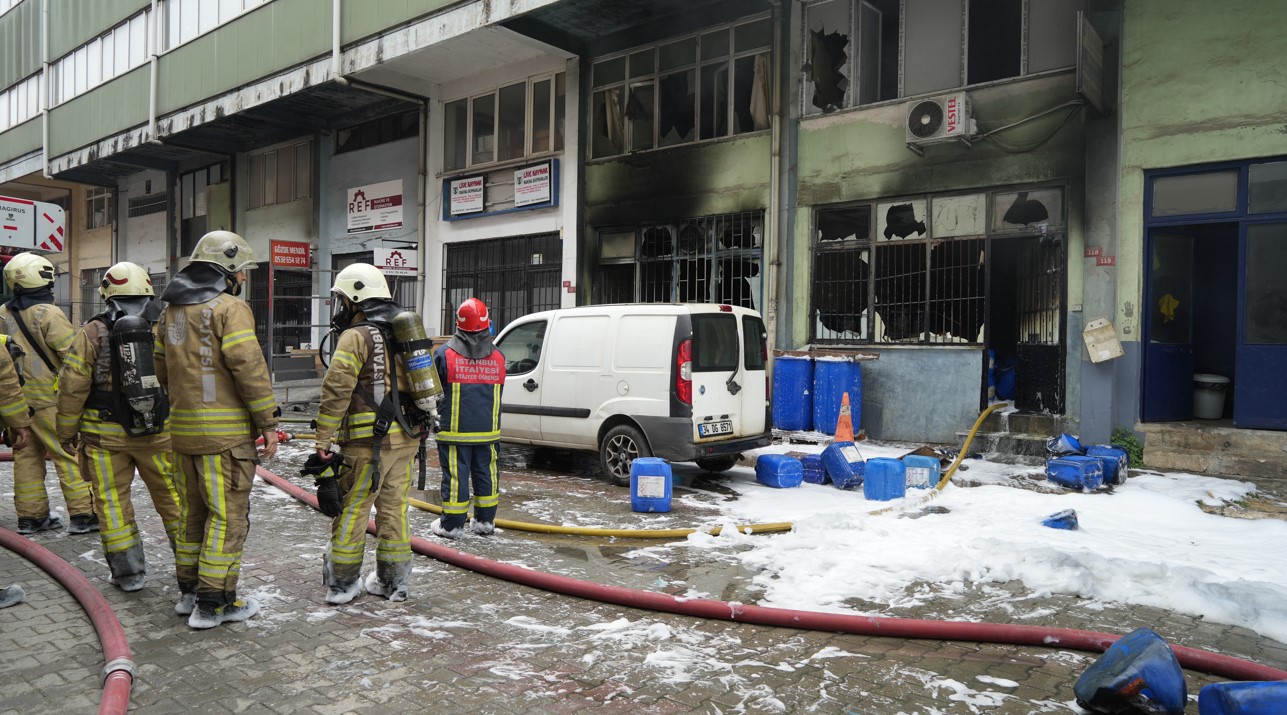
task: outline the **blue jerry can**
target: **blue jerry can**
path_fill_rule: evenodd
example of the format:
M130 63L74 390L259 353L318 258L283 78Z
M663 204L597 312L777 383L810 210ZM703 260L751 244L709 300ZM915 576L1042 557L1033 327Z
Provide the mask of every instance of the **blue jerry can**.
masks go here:
M799 459L790 456L779 454L767 454L757 457L755 468L756 478L759 483L775 488L794 488L800 486L803 480L803 467Z
M1187 698L1187 688L1181 668L1168 643L1150 629L1139 628L1119 639L1079 677L1074 686L1076 700L1079 705L1093 712L1119 713L1123 712L1162 713L1169 715L1183 715Z
M1049 481L1063 487L1088 491L1093 490L1101 486L1103 482L1103 469L1102 464L1096 457L1070 456L1054 458L1047 461L1045 472Z

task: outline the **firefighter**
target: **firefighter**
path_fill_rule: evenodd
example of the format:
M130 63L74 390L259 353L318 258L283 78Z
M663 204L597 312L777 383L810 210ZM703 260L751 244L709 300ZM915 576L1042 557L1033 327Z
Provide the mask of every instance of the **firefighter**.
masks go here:
M254 262L252 249L240 235L219 229L203 236L194 248L189 265L178 272L160 296L168 304L156 327L156 375L171 399L170 433L178 467L175 478L181 512L176 541L176 570L181 596L174 610L181 615L190 614L188 625L195 629L211 628L226 622L247 620L259 611L255 599L238 597L236 590L249 519L249 502L256 461L255 434L264 436L262 458L271 458L276 453L278 412L264 356L256 338L251 308L237 297Z
M442 473L441 495L443 514L431 527L436 535L458 539L466 527L472 488L473 520L470 526L475 533L485 535L493 533L499 495L498 449L502 390L506 373L503 355L494 347L490 331L491 325L486 305L478 298L468 298L457 309L456 331L448 343L436 351L434 361L445 392L439 411L441 430L436 436Z
M152 300L155 293L147 271L137 264L122 261L105 271L99 290L107 310L91 318L77 335L60 370L57 423L58 438L65 446L80 434L82 473L90 478L101 528L100 537L113 583L126 592L142 589L146 572L143 546L132 505L131 488L136 468L151 497L152 503L162 520L172 551L175 546L180 514L168 425L168 399L156 382L153 363L154 343L149 316L155 316ZM143 404L127 400L126 395L144 395Z
M8 335L0 335L0 416L5 428L5 441L10 444L15 454L29 445L32 438L30 427L32 423L31 411L23 394L21 379L11 352L21 355L20 350Z
M317 475L319 506L332 520L330 547L324 559L323 582L328 586L327 603L346 604L360 592L366 528L373 503L376 511L377 540L376 567L365 580L366 591L398 602L407 599L411 564L410 536L407 515L412 464L424 431L425 416L415 412L405 361L394 359L397 348L392 325L402 308L393 300L382 273L370 264L356 263L337 273L332 291L337 309L332 321L342 331L322 384L313 455L304 473ZM338 442L342 458L331 450Z
M45 257L29 252L15 255L4 268L4 276L14 295L0 310L4 330L26 355L22 369L25 380L22 390L28 404L34 410L32 426L33 448L14 453L15 505L18 517L18 532L22 534L61 528L61 519L51 512L45 484L45 455L52 458L70 517L69 533L80 534L99 530L98 518L95 514L90 485L83 480L75 458L58 442L55 426L58 374L75 333L66 315L53 304L54 266Z

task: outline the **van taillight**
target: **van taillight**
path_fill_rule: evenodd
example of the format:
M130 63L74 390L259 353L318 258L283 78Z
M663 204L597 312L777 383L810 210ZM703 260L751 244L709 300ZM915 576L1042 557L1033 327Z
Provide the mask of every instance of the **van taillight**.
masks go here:
M692 385L691 376L692 372L691 353L692 342L690 338L681 342L678 347L676 363L675 391L678 399L685 404L692 405Z

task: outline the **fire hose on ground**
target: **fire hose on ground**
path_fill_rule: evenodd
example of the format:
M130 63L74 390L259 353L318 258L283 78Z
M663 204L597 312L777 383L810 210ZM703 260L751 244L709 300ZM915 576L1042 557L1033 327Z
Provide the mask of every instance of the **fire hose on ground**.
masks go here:
M666 594L595 583L503 563L451 549L414 536L410 545L415 552L480 574L560 594L628 607L705 618L770 626L897 638L966 641L1063 648L1102 653L1121 636L1098 632L1040 626L925 620L824 613L750 605L709 599L691 599ZM1241 659L1183 646L1171 646L1183 668L1236 680L1287 680L1287 672ZM259 466L257 475L313 509L318 509L315 496L281 476ZM376 533L374 522L368 522L368 533Z
M102 645L105 661L103 672L104 681L99 709L99 715L123 715L128 710L132 685L136 672L131 650L124 631L108 601L77 569L43 546L8 529L0 528L0 544L43 569L58 582L73 596L88 615Z

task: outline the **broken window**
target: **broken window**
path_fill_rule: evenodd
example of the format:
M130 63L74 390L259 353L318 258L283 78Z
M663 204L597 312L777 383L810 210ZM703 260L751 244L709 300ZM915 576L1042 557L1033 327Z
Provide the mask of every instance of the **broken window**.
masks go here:
M896 98L898 94L898 71L900 6L898 0L827 0L807 7L806 75L811 91L806 93L806 112L812 114Z
M812 340L819 343L891 342L923 344L985 344L990 321L988 297L988 263L995 240L1012 236L1024 245L1022 254L1008 250L1000 256L1003 281L997 284L995 265L993 303L1012 306L1000 327L1008 336L1017 329L1041 344L1057 343L1061 332L1063 261L1061 234L1051 230L1063 226L1063 188L1042 188L1033 190L900 199L818 210L815 218L811 304ZM1002 217L1018 205L1022 216L1011 213L1010 220L1028 222L1008 225ZM1028 200L1040 202L1041 210L1027 204Z
M770 116L772 23L768 17L708 30L699 35L683 38L593 63L591 74L594 91L591 103L591 159L768 129Z
M600 259L594 292L595 302L715 302L758 309L762 292L763 212L746 212L681 220L675 223L649 224L629 233L615 230L600 232Z

